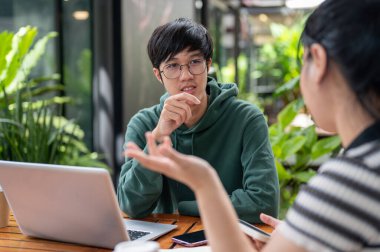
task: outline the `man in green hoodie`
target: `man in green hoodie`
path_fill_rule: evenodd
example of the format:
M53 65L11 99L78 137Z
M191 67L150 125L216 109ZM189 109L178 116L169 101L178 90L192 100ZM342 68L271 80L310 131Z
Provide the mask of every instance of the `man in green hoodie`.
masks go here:
M268 127L263 115L257 107L251 104L237 99L238 90L236 84L221 84L206 75L211 66L213 49L212 40L208 32L203 26L185 18L179 18L155 29L148 43L147 47L154 74L168 92L160 98L160 104L139 111L130 121L127 127L125 142L135 142L141 149L146 150L145 133L151 131L158 143L163 137L170 136L174 148L182 153L198 156L208 161L216 170L240 218L250 222L259 222L259 214L263 212L277 218L279 205L279 190L278 179L268 135ZM122 210L131 217L143 217L151 213L171 213L178 212L183 215L200 216L193 192L184 185L143 167L135 159L127 158L121 170L117 191L119 204Z

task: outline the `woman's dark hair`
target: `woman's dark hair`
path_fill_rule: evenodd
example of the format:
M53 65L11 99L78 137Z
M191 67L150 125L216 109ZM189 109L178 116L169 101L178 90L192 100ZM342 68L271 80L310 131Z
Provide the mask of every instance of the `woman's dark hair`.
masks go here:
M156 28L153 33L148 43L147 48L148 54L154 68L159 68L160 63L168 59L187 48L190 51L200 50L206 60L211 59L213 52L213 45L211 37L205 27L187 18L178 18L178 19Z
M301 36L301 41L304 46L308 47L315 43L321 44L326 50L329 60L333 61L337 64L348 83L350 87L356 95L358 100L369 114L376 119L380 119L380 0L326 0L311 14L307 21L303 32Z

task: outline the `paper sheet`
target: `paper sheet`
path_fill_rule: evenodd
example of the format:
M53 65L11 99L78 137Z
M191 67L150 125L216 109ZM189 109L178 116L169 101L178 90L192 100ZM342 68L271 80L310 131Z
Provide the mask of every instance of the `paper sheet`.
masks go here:
M172 251L177 252L212 252L210 247L208 246L202 246L198 247L188 248L170 249L161 249L158 251L163 252L168 252Z

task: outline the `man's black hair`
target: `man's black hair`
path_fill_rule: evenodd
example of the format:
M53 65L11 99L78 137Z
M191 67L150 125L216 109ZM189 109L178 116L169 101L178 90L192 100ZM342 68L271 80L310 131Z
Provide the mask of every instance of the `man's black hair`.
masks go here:
M212 59L213 49L213 43L210 35L205 27L187 18L178 18L178 19L156 28L153 33L148 43L147 48L148 54L154 68L158 68L161 63L169 59L180 52L186 49L190 51L200 50L206 60Z

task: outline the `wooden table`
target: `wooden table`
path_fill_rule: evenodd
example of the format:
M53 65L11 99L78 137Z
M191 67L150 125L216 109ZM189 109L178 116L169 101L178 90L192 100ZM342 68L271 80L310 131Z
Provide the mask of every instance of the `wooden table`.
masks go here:
M35 238L26 236L21 233L15 220L11 213L8 226L4 228L0 228L0 251L78 251L94 251L98 252L102 251L111 251L113 250L92 247L75 244L59 242ZM203 229L203 227L199 217L182 216L175 214L153 214L141 220L169 224L175 224L179 227L169 233L155 240L159 243L161 248L170 249L183 247L175 244L170 240L172 236L178 235ZM255 225L270 233L272 230L269 226L261 225Z

